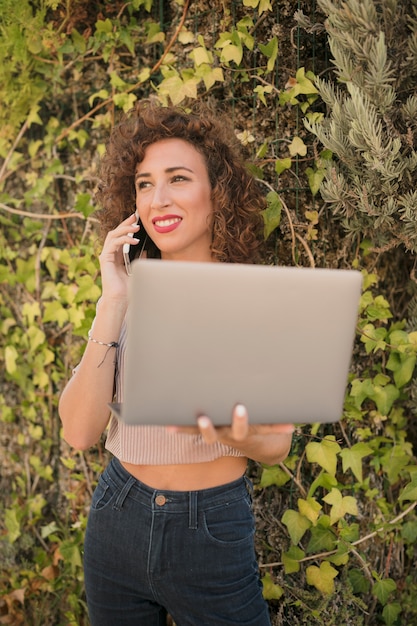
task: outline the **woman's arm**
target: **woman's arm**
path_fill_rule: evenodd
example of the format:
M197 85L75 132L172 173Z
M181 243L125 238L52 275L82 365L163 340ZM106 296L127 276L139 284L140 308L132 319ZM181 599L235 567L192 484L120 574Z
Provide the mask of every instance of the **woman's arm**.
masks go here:
M76 449L85 449L95 444L106 427L110 416L108 403L112 401L113 395L115 371L115 348L98 343L110 344L118 341L127 306L127 275L123 264L122 248L124 243L135 243L128 234L137 231L134 214L107 235L100 258L100 263L103 289L91 335L91 339L88 343L82 359L74 374L63 391L59 403L59 411L63 426L64 439Z

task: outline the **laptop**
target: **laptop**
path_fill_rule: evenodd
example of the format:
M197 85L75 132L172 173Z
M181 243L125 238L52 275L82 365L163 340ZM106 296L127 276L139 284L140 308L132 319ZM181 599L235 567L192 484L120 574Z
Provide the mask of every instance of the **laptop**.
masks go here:
M362 280L360 272L355 270L318 269L238 264L208 263L147 259L133 262L130 280L123 404L111 404L112 411L127 424L194 425L198 415L208 415L216 425L230 424L233 407L237 402L246 405L251 423L334 423L341 418L355 333Z

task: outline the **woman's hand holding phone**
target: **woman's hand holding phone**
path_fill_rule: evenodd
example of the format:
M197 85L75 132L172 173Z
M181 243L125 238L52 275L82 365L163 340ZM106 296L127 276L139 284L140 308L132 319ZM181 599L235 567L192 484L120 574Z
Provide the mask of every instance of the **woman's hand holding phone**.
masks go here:
M127 302L127 295L128 275L126 269L123 253L123 249L126 244L134 250L139 241L134 235L140 231L140 227L137 223L137 218L135 214L132 215L107 234L101 253L99 257L102 281L102 297L112 299L116 299Z
M123 245L123 256L127 275L131 276L131 263L134 258L142 256L146 242L147 238L147 233L143 228L141 223L140 218L137 218L137 224L140 228L135 232L130 233L131 238L132 238L130 242Z

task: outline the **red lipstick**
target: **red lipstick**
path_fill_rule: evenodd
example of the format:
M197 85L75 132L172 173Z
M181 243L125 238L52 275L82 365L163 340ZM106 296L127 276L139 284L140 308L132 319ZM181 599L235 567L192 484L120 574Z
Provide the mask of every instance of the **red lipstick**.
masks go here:
M182 220L179 216L169 214L158 217L153 218L152 222L156 232L161 233L168 233L174 230L180 225Z

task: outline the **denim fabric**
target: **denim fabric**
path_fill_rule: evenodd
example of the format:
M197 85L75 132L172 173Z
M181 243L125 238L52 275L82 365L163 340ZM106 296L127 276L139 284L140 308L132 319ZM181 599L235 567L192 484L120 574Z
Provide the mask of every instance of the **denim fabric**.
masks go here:
M167 612L171 614L177 626L270 626L267 606L263 598L253 543L254 527L249 480L243 478L223 486L199 491L183 492L154 490L132 477L123 467L117 459L113 459L101 477L94 494L86 534L84 553L85 580L89 613L92 626L161 626L166 624Z

